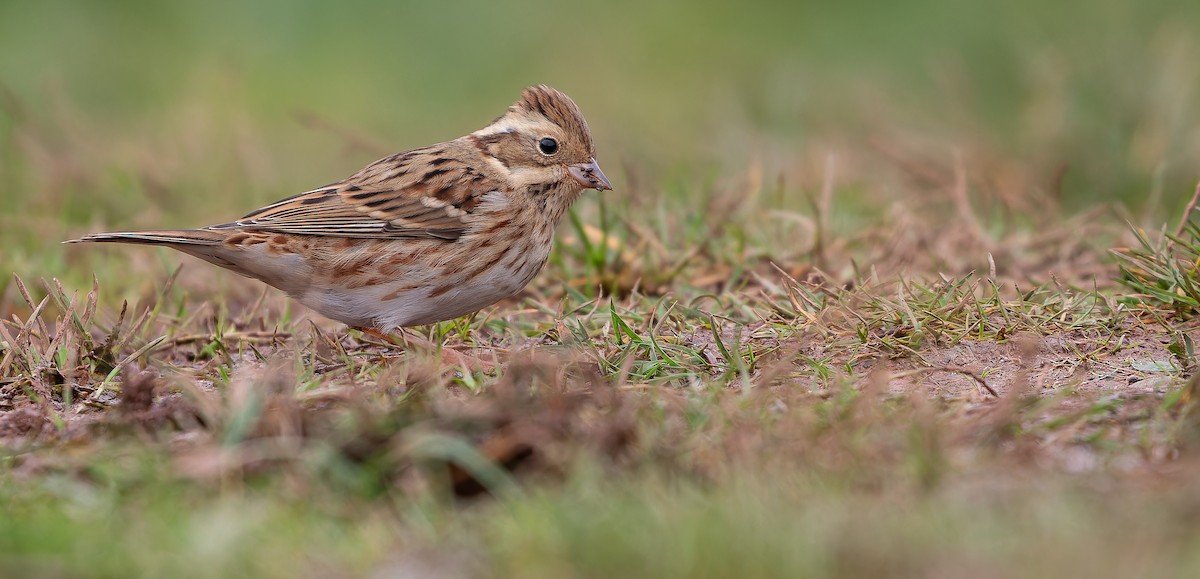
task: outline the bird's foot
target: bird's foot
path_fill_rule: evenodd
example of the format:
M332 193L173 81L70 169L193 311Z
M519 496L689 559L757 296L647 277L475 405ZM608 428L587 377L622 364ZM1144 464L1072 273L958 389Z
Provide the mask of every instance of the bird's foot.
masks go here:
M497 364L495 358L488 360L463 352L454 349L448 346L436 344L421 336L407 333L402 330L392 333L386 333L374 327L352 327L365 335L376 339L388 346L400 346L406 348L415 345L428 351L439 353L442 364L453 367L464 368L471 372L490 372L494 370Z

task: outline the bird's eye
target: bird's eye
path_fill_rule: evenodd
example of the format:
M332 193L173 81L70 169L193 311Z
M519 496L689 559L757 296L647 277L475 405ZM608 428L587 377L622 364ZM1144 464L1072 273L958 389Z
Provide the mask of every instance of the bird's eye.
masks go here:
M538 143L538 148L541 153L548 156L556 153L559 147L558 143L555 139L548 137L543 137Z

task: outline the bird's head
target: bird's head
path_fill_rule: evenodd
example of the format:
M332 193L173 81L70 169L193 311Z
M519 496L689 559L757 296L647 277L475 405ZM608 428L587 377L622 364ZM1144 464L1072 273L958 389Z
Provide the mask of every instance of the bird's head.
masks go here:
M469 138L507 174L514 187L544 186L562 183L570 193L577 194L584 189L611 190L611 185L596 162L594 144L586 121L577 105L564 93L544 84L525 88L521 97L501 116L487 126L471 134Z

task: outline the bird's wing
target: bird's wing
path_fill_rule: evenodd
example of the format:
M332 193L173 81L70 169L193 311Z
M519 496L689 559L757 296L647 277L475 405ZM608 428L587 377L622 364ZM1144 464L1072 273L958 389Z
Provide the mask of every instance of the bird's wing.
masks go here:
M469 216L488 192L505 190L497 179L486 176L466 163L435 147L401 153L373 163L346 180L290 197L255 211L234 222L215 226L209 229L238 229L307 235L361 238L432 238L455 240L465 232Z

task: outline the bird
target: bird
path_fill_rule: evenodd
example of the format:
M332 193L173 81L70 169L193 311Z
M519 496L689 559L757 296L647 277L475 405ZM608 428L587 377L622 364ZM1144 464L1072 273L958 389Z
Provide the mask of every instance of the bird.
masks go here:
M525 88L517 101L486 127L452 140L392 155L371 163L344 180L294 195L253 211L236 221L194 229L121 231L86 235L63 243L118 243L166 246L274 287L321 315L365 331L385 333L465 316L517 294L542 270L551 252L556 227L569 208L586 189L609 190L613 188L597 163L594 143L586 119L569 96L545 84Z

